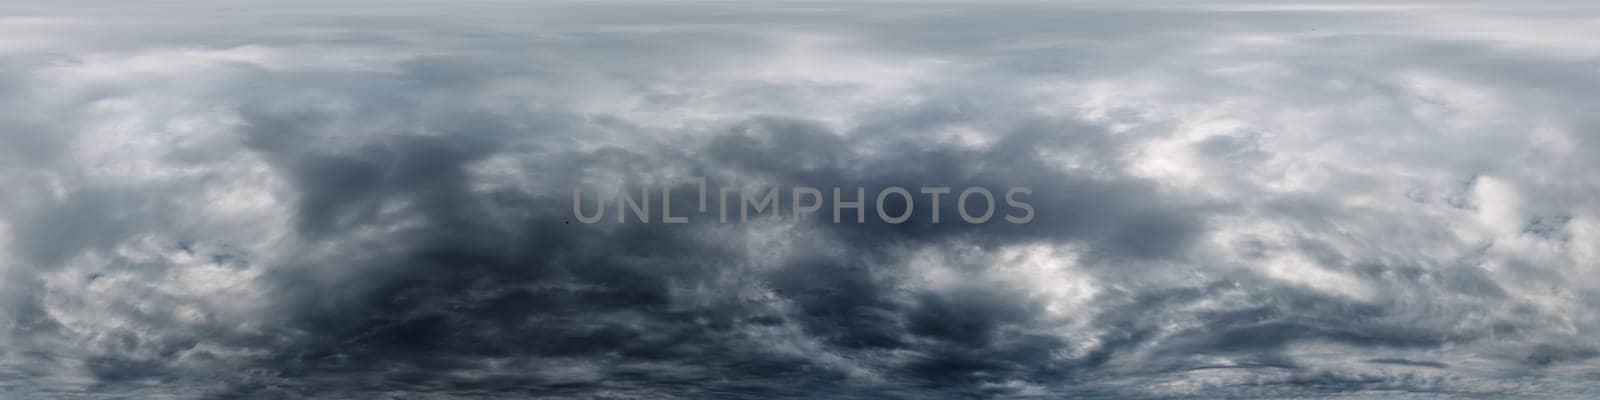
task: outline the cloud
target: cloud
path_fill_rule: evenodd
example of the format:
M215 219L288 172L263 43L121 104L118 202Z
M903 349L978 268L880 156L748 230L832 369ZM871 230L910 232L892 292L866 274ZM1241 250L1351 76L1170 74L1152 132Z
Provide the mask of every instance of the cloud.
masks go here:
M1574 398L1594 390L1600 286L1594 282L1596 183L1589 158L1600 53L1572 38L1592 36L1593 7L1557 2L1516 10L1492 3L1414 8L1234 5L935 5L523 5L476 3L452 10L418 4L378 8L245 5L178 10L176 5L87 13L38 4L0 20L0 29L38 40L0 46L0 245L0 395L30 398L501 398L1116 398L1500 396ZM919 196L913 214L941 213L944 222L832 224L827 212L784 218L726 225L693 204L694 176L717 188L865 187L1029 187L1036 218L1029 224L960 224L950 196L935 210ZM575 223L570 193L645 188L672 190L687 224Z

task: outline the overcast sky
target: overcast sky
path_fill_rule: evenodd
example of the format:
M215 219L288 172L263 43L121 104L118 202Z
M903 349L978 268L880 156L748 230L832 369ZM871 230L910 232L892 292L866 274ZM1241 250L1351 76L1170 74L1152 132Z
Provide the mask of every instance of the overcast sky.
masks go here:
M284 5L180 1L144 5L14 2L0 7L0 398L299 399L303 398L890 399L1047 398L1594 398L1600 395L1600 100L1600 7L1590 3L1232 3L1177 2L1010 4L463 3ZM1031 223L960 223L947 196L941 222L834 224L825 217L789 219L787 189L895 186L1031 188ZM574 222L572 192L669 187L687 224ZM713 188L784 188L784 218L725 224L695 208L693 177L706 177Z

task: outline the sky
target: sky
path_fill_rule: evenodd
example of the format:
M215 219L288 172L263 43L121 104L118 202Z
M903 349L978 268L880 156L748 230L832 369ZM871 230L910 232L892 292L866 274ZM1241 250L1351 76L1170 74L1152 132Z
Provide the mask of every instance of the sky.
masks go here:
M1106 3L583 2L217 3L179 0L147 4L6 2L0 13L0 399L697 399L1596 398L1600 387L1600 156L1600 6L1582 2L1128 2ZM908 223L789 214L794 187L862 189L870 197L894 185L915 195ZM616 212L618 191L669 191L682 224L628 220L577 221L574 190ZM697 177L713 190L780 190L778 217L724 223L696 206ZM1006 189L1026 186L1034 219L973 224L958 219L954 196L969 187L990 188L1003 206ZM954 187L935 209L918 188Z

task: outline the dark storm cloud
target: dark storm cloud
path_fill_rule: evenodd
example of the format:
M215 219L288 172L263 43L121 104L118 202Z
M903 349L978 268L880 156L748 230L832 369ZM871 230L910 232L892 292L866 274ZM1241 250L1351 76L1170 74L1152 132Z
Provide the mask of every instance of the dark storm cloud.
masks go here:
M1005 327L1031 330L1036 306L1017 304L1003 289L979 287L900 300L904 279L874 277L897 266L872 264L893 257L887 249L970 240L994 245L1031 240L1090 240L1100 252L1144 258L1176 252L1195 228L1180 212L1155 210L1156 193L1133 180L1104 182L1049 173L1027 149L1047 141L1066 146L1073 143L1034 132L1048 128L1031 123L1006 138L1019 141L983 153L937 145L893 155L857 154L858 146L814 123L765 117L738 122L685 149L694 160L660 160L657 154L628 153L622 162L699 164L688 166L782 186L945 181L998 187L999 179L1041 187L1039 208L1071 211L1064 216L1039 218L1034 225L984 232L979 225L918 223L900 227L877 223L862 227L828 227L818 241L835 243L832 254L801 254L792 259L753 259L699 236L698 231L730 229L713 225L571 225L565 197L552 193L470 193L462 174L467 165L520 139L515 132L477 128L468 136L449 141L403 134L361 145L347 153L328 154L312 142L286 139L331 123L313 115L246 115L248 142L275 164L295 189L296 230L302 237L339 242L350 251L284 276L280 297L306 303L290 309L291 324L312 336L265 367L313 380L318 374L370 373L373 365L386 366L379 379L412 380L444 390L470 383L423 373L481 368L483 359L572 358L598 364L601 380L558 384L533 377L500 377L498 384L558 394L606 384L613 369L631 370L630 363L705 360L691 373L640 368L627 373L646 387L674 380L728 379L732 388L700 387L682 390L748 390L779 386L784 376L818 370L819 385L847 378L814 360L764 351L746 326L794 329L826 346L869 351L914 351L923 355L889 363L909 389L947 389L1012 375L1031 379L1052 369L1049 352L1063 344L1051 335L996 332ZM741 279L769 287L778 299L756 302L717 293L698 293L709 307L675 310L674 280L710 284L741 264L777 264L774 270ZM522 168L587 171L620 161L606 154L627 150L602 148L591 153L567 152L531 161ZM384 219L416 219L420 224L384 234L378 243L342 243L356 232L384 225ZM363 273L331 284L309 283L329 261ZM988 171L968 171L963 167L984 159L1005 160ZM530 213L497 222L491 214L500 207ZM385 202L407 205L397 216L382 216ZM1089 126L1066 124L1084 135L1102 135ZM543 136L536 133L528 151L541 153ZM916 133L885 130L873 140ZM1127 229L1164 229L1175 233L1128 233ZM1109 223L1116 217L1136 221L1131 228ZM452 126L422 126L421 130L453 131ZM773 300L785 302L794 310L776 309ZM445 118L475 128L481 124Z
M1163 398L1447 395L1577 397L1593 392L1597 286L1587 277L1600 233L1589 163L1567 148L1586 146L1596 50L1551 35L1592 33L1577 20L1539 11L1505 18L1556 23L1449 38L1409 27L1504 21L1470 7L1415 14L1352 6L1285 10L1253 4L1162 10L1097 6L944 6L914 9L795 3L769 9L729 5L476 5L450 11L416 4L373 10L254 6L195 10L206 21L180 23L139 10L116 15L78 15L35 5L3 27L40 43L0 48L0 128L0 185L1 298L0 394L24 397L395 398ZM832 223L830 210L793 220L788 187L936 187L1032 188L1033 221L960 223L951 194L934 210L919 194L911 223ZM607 195L645 187L671 189L688 224L573 221L571 190ZM692 204L695 175L717 188L780 188L781 219L724 225ZM141 26L126 36L104 27Z

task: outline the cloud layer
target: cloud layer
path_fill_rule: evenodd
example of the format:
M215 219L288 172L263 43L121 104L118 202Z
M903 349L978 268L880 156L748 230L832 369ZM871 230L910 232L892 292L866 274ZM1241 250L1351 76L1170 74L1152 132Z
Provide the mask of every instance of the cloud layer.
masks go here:
M1600 386L1600 162L1590 155L1600 151L1600 9L1582 3L1356 4L977 5L488 4L348 6L166 4L74 10L47 4L9 4L0 23L0 226L0 398L969 398L1594 397ZM830 224L827 214L725 225L693 206L694 176L718 188L940 186L1029 187L1037 216L1030 224L956 224L949 196L943 222ZM573 222L571 191L640 188L673 188L690 224Z

